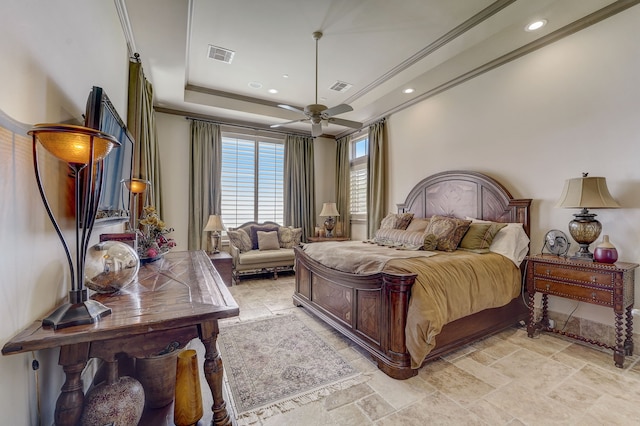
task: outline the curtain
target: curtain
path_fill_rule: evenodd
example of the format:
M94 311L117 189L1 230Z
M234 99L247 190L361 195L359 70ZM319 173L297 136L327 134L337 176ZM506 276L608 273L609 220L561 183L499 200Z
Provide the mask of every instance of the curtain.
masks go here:
M368 238L372 238L379 227L381 220L385 217L386 201L386 143L385 118L369 126L368 136L369 144L368 171L367 182L368 183L367 192L368 232Z
M162 213L162 195L160 161L153 104L153 91L151 83L146 79L141 63L136 60L130 60L129 69L128 107L127 125L134 139L134 154L132 176L151 181L151 200L160 218Z
M302 241L307 241L307 237L313 234L315 223L315 192L314 169L314 155L313 138L291 135L287 135L285 139L285 145L284 166L285 170L284 177L284 224L302 228Z
M213 123L191 120L191 127L189 185L188 250L207 250L208 239L206 234L203 230L210 214L221 214L221 173L222 139L219 125Z
M339 221L342 223L343 237L350 237L350 190L350 148L351 136L349 135L337 140L336 163L336 201L337 209L340 214Z

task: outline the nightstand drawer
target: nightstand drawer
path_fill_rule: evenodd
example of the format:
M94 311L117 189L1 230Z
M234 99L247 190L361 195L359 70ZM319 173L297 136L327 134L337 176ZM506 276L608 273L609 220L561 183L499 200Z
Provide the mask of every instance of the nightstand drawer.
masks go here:
M566 283L535 277L534 280L535 290L544 293L568 298L605 306L613 306L613 292L608 289L600 289L594 286L575 284L577 283Z
M613 287L613 275L608 272L603 272L591 270L580 270L574 266L570 268L565 268L554 265L542 263L536 263L534 266L534 276L539 277L577 281L587 283L597 284L601 286Z

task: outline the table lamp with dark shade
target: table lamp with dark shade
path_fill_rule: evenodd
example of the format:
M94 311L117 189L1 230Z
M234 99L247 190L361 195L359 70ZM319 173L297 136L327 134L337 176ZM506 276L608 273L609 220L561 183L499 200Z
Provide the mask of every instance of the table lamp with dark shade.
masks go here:
M322 217L326 217L324 223L324 227L326 231L326 237L331 238L334 236L333 231L335 224L334 217L340 217L339 213L337 210L336 203L324 203L322 210L319 216Z
M203 231L210 232L210 246L212 249L211 253L215 254L220 252L219 251L220 233L224 228L221 217L218 215L210 215L207 223Z
M43 321L43 325L58 329L76 325L93 323L102 317L111 313L111 309L94 300L88 300L87 291L84 285L85 275L85 263L88 246L96 216L101 191L104 165L103 160L114 147L119 147L120 143L112 136L93 129L79 126L56 124L38 124L27 133L32 136L34 166L37 184L44 206L64 249L70 270L71 289L69 293L68 302L59 307ZM38 142L47 151L60 160L67 163L74 181L75 223L75 259L72 259L68 244L52 211L46 196L39 167Z
M569 223L569 231L574 240L579 244L580 248L571 259L593 261L593 253L589 251L589 245L595 241L601 233L602 227L601 223L595 219L596 214L589 213L588 209L618 208L622 207L610 194L604 177L588 177L588 173L583 173L582 178L574 178L566 180L564 189L556 207L569 208L581 208L580 213L574 214L575 219Z

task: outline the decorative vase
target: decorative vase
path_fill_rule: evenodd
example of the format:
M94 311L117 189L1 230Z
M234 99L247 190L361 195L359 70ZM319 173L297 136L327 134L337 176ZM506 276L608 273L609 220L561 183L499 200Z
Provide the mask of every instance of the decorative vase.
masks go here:
M173 402L175 393L177 355L181 352L175 347L171 347L162 353L154 356L143 358L136 358L136 377L141 383L145 392L146 405L151 408L158 408L163 407Z
M131 377L118 377L118 362L111 362L108 366L107 380L92 388L85 397L81 421L82 426L103 426L109 424L124 426L136 426L142 416L145 402L144 390L140 382Z
M607 263L611 264L616 262L618 258L618 254L616 249L614 245L610 243L608 235L603 235L603 239L601 243L595 248L594 255L594 261L602 263Z
M182 351L178 356L177 361L174 412L174 422L176 426L188 426L195 425L203 415L203 411L199 372L197 361L197 352L191 349Z

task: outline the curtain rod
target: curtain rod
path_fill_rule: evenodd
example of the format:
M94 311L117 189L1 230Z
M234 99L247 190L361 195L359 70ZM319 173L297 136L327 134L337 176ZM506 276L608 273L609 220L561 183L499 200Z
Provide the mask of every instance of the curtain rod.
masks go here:
M268 129L258 128L247 125L237 124L225 122L217 120L208 119L186 116L185 115L185 119L195 121L202 121L225 126L242 128L249 129L256 131L261 131L269 133L275 133L279 134L299 136L306 137L312 137L308 134L305 134L292 132L288 132Z

